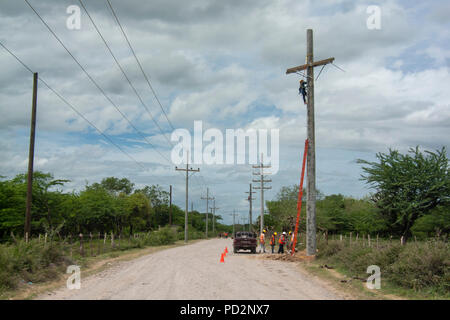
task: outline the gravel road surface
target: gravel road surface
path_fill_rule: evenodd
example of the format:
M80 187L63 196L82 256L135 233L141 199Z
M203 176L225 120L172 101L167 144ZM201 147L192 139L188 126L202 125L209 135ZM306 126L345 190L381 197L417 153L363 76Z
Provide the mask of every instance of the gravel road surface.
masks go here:
M206 300L223 299L241 300L252 299L290 299L294 300L311 299L343 299L334 292L318 281L308 276L300 270L296 263L266 259L261 259L261 255L254 255L245 253L232 254L232 239L212 239L156 252L130 261L120 262L97 274L84 278L81 269L81 290L69 290L65 288L41 295L36 299L193 299ZM229 252L225 259L225 263L220 263L220 256L226 246Z

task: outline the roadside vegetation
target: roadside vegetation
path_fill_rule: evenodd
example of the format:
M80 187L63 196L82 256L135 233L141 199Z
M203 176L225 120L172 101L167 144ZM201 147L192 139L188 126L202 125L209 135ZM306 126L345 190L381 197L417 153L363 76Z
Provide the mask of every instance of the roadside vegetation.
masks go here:
M445 148L432 152L422 152L417 147L404 154L391 149L387 154L377 153L377 162L358 161L363 167L363 178L375 191L361 200L339 194L325 195L319 192L317 198L318 260L351 277L367 278L367 267L374 264L381 268L383 280L395 287L422 293L430 297L448 297L450 290L450 253L448 239L450 228L450 176ZM97 183L87 184L78 192L62 191L67 180L54 178L50 173L35 172L33 186L32 231L27 244L23 236L26 189L26 175L20 174L9 180L4 178L0 182L0 293L26 284L44 282L62 274L70 264L83 265L88 257L113 257L122 251L153 246L169 245L184 238L184 212L177 205L172 205L172 225L169 227L169 194L161 186L155 185L138 188L126 178L108 177ZM266 202L268 213L263 218L269 232L294 230L299 186L283 186L274 200ZM204 238L205 214L193 210L189 215L189 240ZM231 232L232 227L221 224L222 216L216 215L216 233ZM303 199L300 224L300 236L305 234L306 200ZM236 230L248 229L248 225L235 225ZM298 250L304 248L304 237L298 245ZM258 218L252 229L259 230ZM209 215L209 226L213 216Z
M65 192L61 189L69 180L55 179L51 173L34 172L33 185L32 230L27 243L23 236L26 189L26 175L20 174L9 180L0 181L0 295L6 291L55 279L65 272L68 265L75 264L83 266L90 257L114 257L126 250L154 246L162 246L174 244L177 240L184 240L184 211L172 204L172 225L169 227L169 194L159 185L146 186L138 190L130 180L124 178L107 177L99 183L87 184L80 192ZM188 235L190 240L205 238L205 214L193 210L189 215L189 224ZM229 232L232 227L220 224L221 216L216 215L216 234L210 231L209 236L215 236L220 232ZM209 214L209 225L212 226L212 216Z
M450 246L448 240L450 229L450 177L446 152L444 148L435 152L421 152L418 147L405 154L390 149L388 154L377 153L377 162L358 161L363 167L364 173L361 178L373 188L374 192L363 199L356 199L338 194L325 196L319 192L318 196L316 217L318 232L318 262L334 268L350 277L367 279L367 266L376 265L380 267L383 280L394 288L402 288L423 294L428 297L450 298ZM270 213L264 216L264 221L270 231L294 230L299 186L282 187L275 200L266 202ZM304 237L305 231L306 199L303 199L300 227L301 238L298 250L305 249Z

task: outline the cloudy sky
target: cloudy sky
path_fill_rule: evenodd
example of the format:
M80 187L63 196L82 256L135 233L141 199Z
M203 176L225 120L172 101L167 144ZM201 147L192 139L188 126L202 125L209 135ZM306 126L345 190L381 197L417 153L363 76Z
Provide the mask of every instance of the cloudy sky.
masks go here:
M194 0L110 1L167 116L163 114L116 22L106 0L83 0L84 5L138 94L130 86L79 2L75 0L28 0L104 93L99 90L55 38L26 2L21 0L0 0L0 41L117 145L112 144L43 84L39 83L35 168L72 181L65 188L75 190L108 176L125 177L139 185L159 184L168 190L171 183L174 188L174 203L184 208L184 179L170 161L172 146L169 142L173 129L184 128L192 132L196 120L203 121L203 129L216 128L225 134L225 129L279 129L280 145L280 170L271 177L273 190L266 192L266 199L273 199L281 186L298 184L306 129L306 110L298 95L299 74L285 75L285 69L305 63L307 28L314 29L314 59L333 58L342 71L332 65L326 66L315 84L317 188L326 194L339 193L360 198L370 192L359 178L362 172L355 159L374 160L376 152L386 152L390 147L404 151L417 145L430 150L449 146L450 138L450 40L450 5L448 1L358 1L336 0L309 1L289 0ZM4 49L0 46L0 174L9 178L27 170L32 83L32 75ZM251 165L202 165L190 181L190 197L195 209L204 210L206 186L216 198L217 211L229 223L234 208L244 217L249 212L245 193L252 178ZM368 5L378 5L381 10L381 29L367 29ZM81 7L80 30L69 30L67 9L71 4ZM259 213L259 193L254 210ZM133 158L120 151L117 146Z

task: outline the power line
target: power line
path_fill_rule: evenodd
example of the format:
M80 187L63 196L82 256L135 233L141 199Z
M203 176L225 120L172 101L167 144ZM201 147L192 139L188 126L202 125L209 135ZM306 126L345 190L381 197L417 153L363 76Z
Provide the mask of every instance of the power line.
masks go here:
M77 64L86 75L89 79L97 88L102 94L115 108L121 115L138 134L163 157L170 162L164 155L162 155L140 130L136 128L136 127L111 99L100 86L92 77L71 52L64 44L60 38L56 34L28 1L29 0L24 0L35 13L41 21L47 28L50 32Z
M155 124L169 143L169 144L173 146L172 142L167 137L158 123L153 116L134 86L122 67L118 60L112 51L110 47L102 34L95 23L93 19L89 13L82 0L78 0L88 16L95 29L101 38L103 42L107 48L112 57L132 89L140 101L143 106L146 110Z
M70 103L60 94L49 85L43 78L39 77L39 81L41 82L51 91L57 96L67 105L92 127L112 144L133 161L143 169L146 170L146 168L135 159L127 152L118 145L108 136L104 133L90 121ZM0 41L0 45L12 56L26 69L33 74L33 70L30 68L17 56L2 43Z
M163 113L168 122L172 129L172 130L176 130L175 129L169 119L160 101L144 70L126 34L120 22L116 13L112 6L111 1L107 0L107 2L114 16L116 21L120 28L123 35L127 42L130 49L133 54L146 81L153 94Z

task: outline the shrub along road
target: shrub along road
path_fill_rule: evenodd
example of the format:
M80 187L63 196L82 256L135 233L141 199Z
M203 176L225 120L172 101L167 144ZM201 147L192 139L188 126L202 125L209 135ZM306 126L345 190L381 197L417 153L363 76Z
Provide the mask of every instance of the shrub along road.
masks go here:
M169 249L146 255L131 261L122 262L115 266L84 279L81 269L81 289L69 290L65 288L41 295L36 299L200 299L230 299L234 300L257 299L343 299L321 283L300 271L298 265L281 261L261 259L254 255L244 253L238 254L232 254L232 239L214 239ZM225 259L225 263L220 263L220 256L226 246L229 252Z

